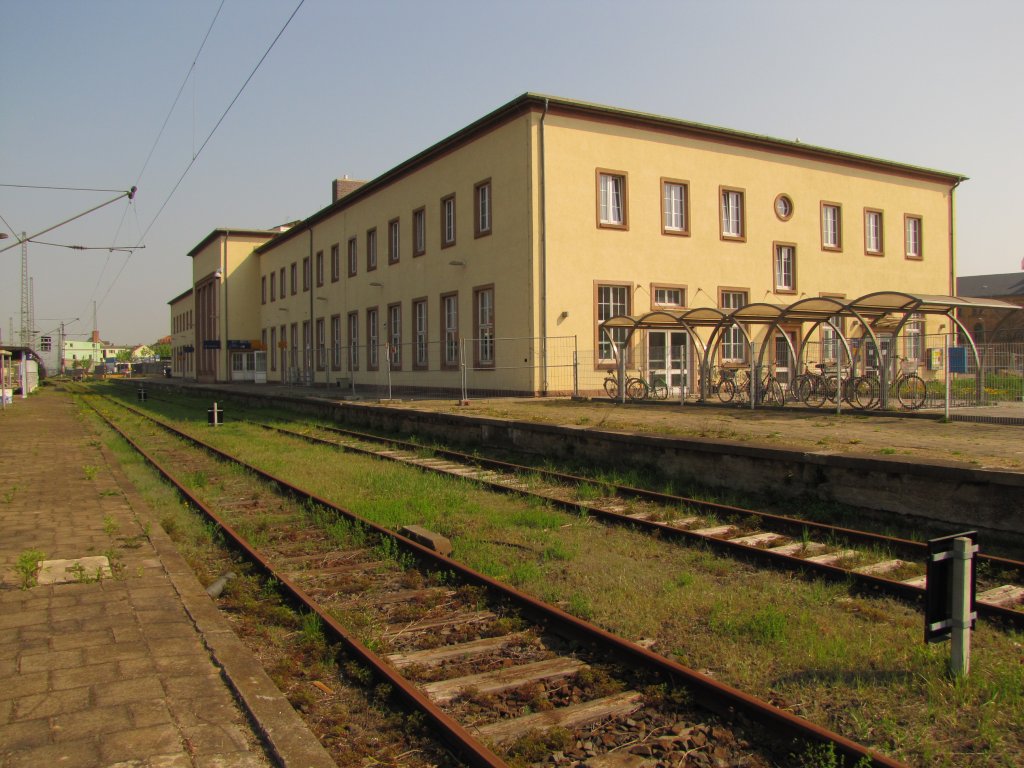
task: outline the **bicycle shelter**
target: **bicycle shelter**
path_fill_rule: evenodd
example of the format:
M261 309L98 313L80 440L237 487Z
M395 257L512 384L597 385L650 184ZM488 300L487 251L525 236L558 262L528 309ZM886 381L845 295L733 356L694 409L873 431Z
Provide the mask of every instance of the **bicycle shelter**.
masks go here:
M940 315L949 319L951 332L955 327L968 347L978 370L981 364L977 348L968 330L957 317L957 310L965 308L1022 311L1016 305L992 299L906 293L899 291L878 291L853 299L826 297L808 297L787 305L761 302L754 302L738 308L702 307L675 310L658 309L639 315L618 315L603 321L599 327L616 351L617 359L624 360L623 349L628 349L637 330L685 330L698 358L700 400L707 400L711 362L718 354L726 331L736 329L746 342L750 354L751 388L759 380L766 353L777 338L783 339L796 365L802 366L807 343L823 324L830 328L842 351L837 357L835 368L838 379L846 366L851 372L873 352L881 381L882 408L886 406L888 370L886 349L879 336L883 333L896 337L912 319L924 315ZM789 333L775 334L786 324L799 325L801 337L795 347ZM612 329L625 330L625 338L616 339ZM763 327L762 334L754 334L749 329L754 326ZM756 407L756 397L750 397L751 408ZM837 409L841 407L841 397L837 397Z

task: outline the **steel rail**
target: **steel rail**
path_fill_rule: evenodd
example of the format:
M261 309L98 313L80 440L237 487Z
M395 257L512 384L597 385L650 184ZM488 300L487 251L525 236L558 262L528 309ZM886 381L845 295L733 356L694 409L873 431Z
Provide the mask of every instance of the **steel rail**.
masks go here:
M680 683L703 698L698 703L706 709L727 716L741 712L760 724L777 728L792 738L833 745L840 755L855 761L866 759L879 768L908 768L904 764L830 730L784 710L656 653L485 575L449 557L445 556L317 495L235 457L146 413L119 402L123 408L154 423L163 429L227 461L243 468L297 498L313 502L400 544L420 559L441 570L457 573L467 582L481 587L508 600L543 624L557 627L566 635L586 645L603 647L624 663L653 672ZM306 594L288 580L282 580L297 594ZM331 620L332 631L345 632L339 625ZM425 699L414 688L408 694L416 694L416 702ZM404 681L399 689L405 694L410 685ZM360 645L368 658L375 658L371 651Z
M663 522L645 520L595 506L583 501L569 501L484 479L469 478L497 491L517 495L538 497L569 511L586 510L588 514L618 525L629 525L669 539L680 539L704 544L713 550L733 556L745 557L762 564L791 571L811 572L834 581L853 583L858 590L865 592L879 592L914 603L920 603L926 595L926 588L825 563L820 563L754 546L702 534L673 526ZM920 546L921 552L915 551L914 556L927 554L927 547L912 541L820 524L811 524L809 528L840 536L848 530L855 541L874 544L889 542ZM975 605L979 616L990 621L997 621L1017 629L1024 629L1024 612L980 601ZM311 435L256 422L250 422L257 426L310 442L331 446L363 455L397 461L402 459L382 455L372 450L334 442ZM478 461L476 457L451 451L430 449L434 453L447 458L462 457L464 461L511 472L513 467L525 472L533 472L530 468L489 459ZM629 491L644 495L647 500L663 499L663 503L695 503L690 500L656 492L624 487ZM759 518L763 515L797 524L798 520L741 508L715 505L717 509L730 509L736 513ZM412 450L423 450L424 446L383 438L376 438L382 442ZM1024 563L1000 558L989 558L988 562L1024 569ZM569 475L543 470L547 477L566 478L566 481L595 482ZM320 426L319 428L346 434L364 434ZM421 469L431 469L418 464L412 464Z
M362 662L374 670L376 676L393 686L407 703L420 712L442 733L445 740L461 754L469 764L478 768L509 768L505 762L431 701L389 664L354 637L297 584L275 569L271 563L216 513L181 484L174 475L111 420L89 403L97 415L176 488L177 492L219 528L234 547L255 564L266 576L279 582L291 601L316 614L334 640L339 641ZM218 458L225 458L225 454L216 451ZM265 479L272 477L256 470ZM158 420L151 420L163 427Z
M755 517L768 523L779 531L800 535L804 529L843 538L849 541L875 545L880 544L917 556L927 556L928 549L927 543L767 512L686 497L575 475L568 473L473 455L449 449L426 446L403 440L327 425L317 425L317 428L374 442L381 442L415 451L426 449L439 456L492 469L538 475L571 484L599 486L613 489L617 496L651 501L663 504L679 504L721 515ZM998 556L978 554L979 562L1016 571L1024 575L1024 562Z

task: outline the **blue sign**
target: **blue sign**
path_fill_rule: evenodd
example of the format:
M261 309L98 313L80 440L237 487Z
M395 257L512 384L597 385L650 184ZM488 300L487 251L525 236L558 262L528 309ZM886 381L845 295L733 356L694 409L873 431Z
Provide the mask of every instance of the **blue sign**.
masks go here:
M203 350L218 350L221 348L220 339L207 339L203 341Z
M228 339L228 350L247 350L251 349L252 344L250 340L232 340Z
M952 373L967 373L967 347L952 347L948 349L948 359L949 371Z

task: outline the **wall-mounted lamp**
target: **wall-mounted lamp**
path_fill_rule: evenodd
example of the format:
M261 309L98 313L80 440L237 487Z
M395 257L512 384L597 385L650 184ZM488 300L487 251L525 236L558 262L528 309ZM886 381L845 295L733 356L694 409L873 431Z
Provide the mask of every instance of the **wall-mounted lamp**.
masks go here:
M449 260L449 265L462 267L466 266L466 262L463 260L451 260L450 262Z
M567 311L562 311L560 314L559 318L563 320L565 319L569 316L569 312Z
M218 270L214 272L214 278L219 281L222 277L222 270Z

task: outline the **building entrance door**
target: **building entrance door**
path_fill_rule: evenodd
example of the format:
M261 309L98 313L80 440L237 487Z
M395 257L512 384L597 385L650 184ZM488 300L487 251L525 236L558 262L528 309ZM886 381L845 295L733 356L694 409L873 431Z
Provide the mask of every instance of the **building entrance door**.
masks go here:
M650 384L660 378L668 385L669 397L678 396L682 387L688 386L689 339L685 331L653 331L648 331L647 365L646 378Z

